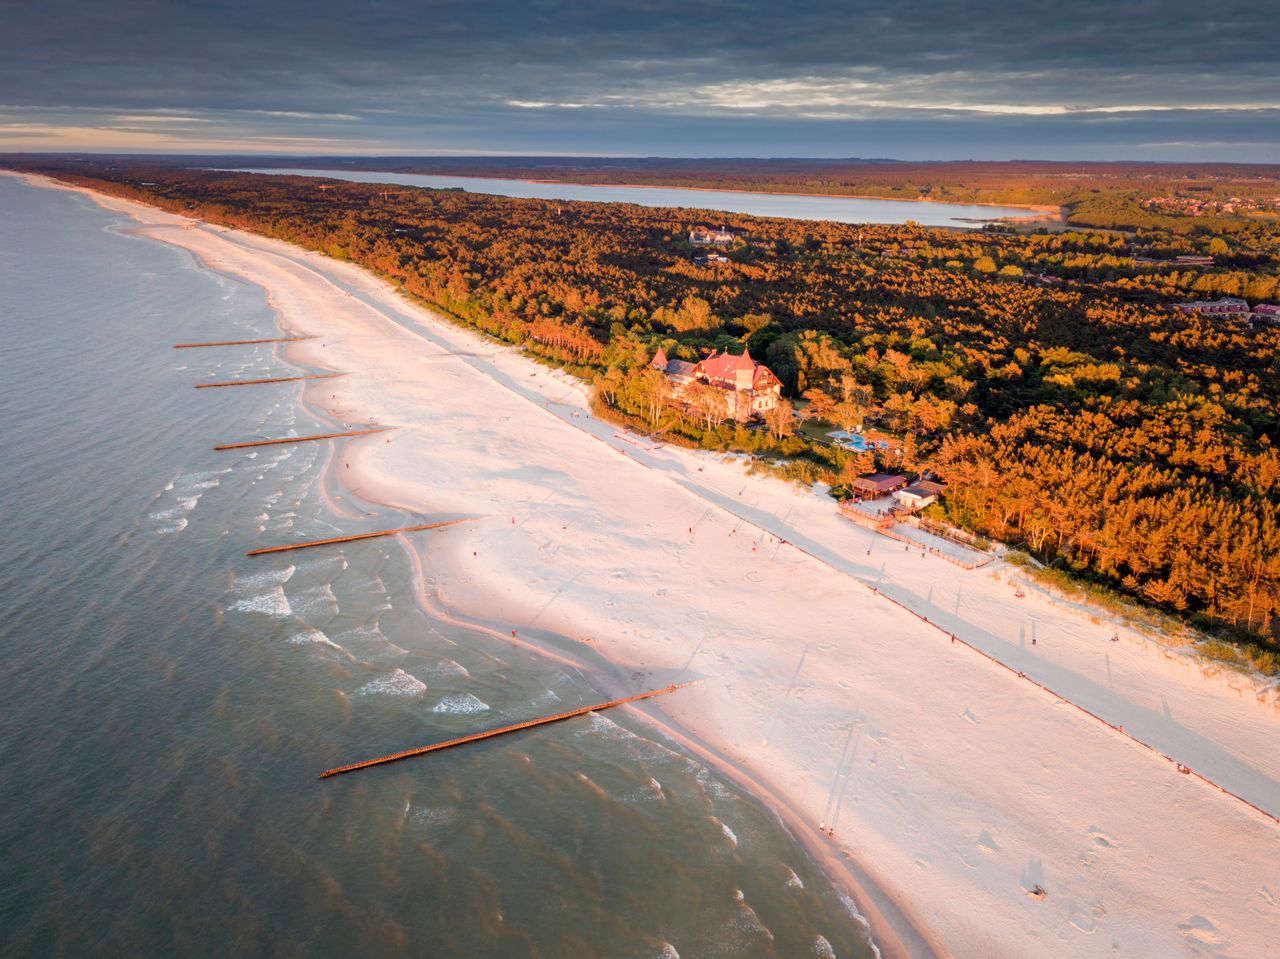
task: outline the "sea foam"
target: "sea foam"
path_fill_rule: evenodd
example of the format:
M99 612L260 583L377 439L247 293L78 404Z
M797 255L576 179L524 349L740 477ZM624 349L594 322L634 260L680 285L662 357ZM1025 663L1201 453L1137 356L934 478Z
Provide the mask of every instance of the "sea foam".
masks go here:
M485 703L473 695L468 693L445 696L432 708L432 712L464 715L475 714L487 711L491 708Z
M310 628L296 633L287 640L291 644L298 645L321 644L345 652L342 647L335 643L321 630Z
M722 821L712 817L714 821L718 823L722 832L734 847L737 847L738 843L738 839L736 835L730 827Z
M449 825L456 819L456 810L452 808L437 808L426 807L413 810L410 818L413 822L428 825Z
M325 583L299 591L292 598L292 604L301 616L307 617L326 616L335 616L339 611L339 604L329 584Z
M277 586L273 589L260 594L240 599L232 603L228 608L232 610L247 612L255 612L279 618L284 618L292 615L292 610L282 588Z
M833 948L828 940L819 933L815 938L812 948L812 954L823 959L836 959L836 955Z
M272 586L281 586L292 577L296 570L296 566L289 565L281 568L262 571L237 578L236 583L237 587L243 587L248 590L257 590Z
M396 667L391 673L385 676L372 680L356 692L361 695L373 695L414 696L419 695L427 690L427 686L414 676Z

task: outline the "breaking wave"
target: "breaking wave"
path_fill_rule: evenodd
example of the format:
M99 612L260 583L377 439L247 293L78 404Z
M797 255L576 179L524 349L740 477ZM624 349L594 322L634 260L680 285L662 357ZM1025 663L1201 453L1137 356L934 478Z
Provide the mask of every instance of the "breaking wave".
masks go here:
M371 681L356 692L361 695L417 696L428 690L426 685L414 676L396 667L390 674Z

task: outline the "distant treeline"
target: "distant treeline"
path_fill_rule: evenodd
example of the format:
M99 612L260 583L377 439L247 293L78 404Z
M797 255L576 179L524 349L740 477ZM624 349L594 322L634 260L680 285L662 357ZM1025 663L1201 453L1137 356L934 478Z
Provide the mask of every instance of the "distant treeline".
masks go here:
M1021 544L1045 561L1253 643L1252 662L1275 672L1280 624L1280 329L1172 311L1168 301L1223 292L1273 300L1280 275L1280 235L1262 223L1228 236L1144 228L1136 234L1065 232L1024 235L876 225L856 226L630 206L515 199L401 187L390 197L377 185L205 172L99 160L73 164L27 164L65 179L226 225L256 231L364 265L460 320L596 382L598 402L619 417L656 426L710 448L743 448L783 461L797 477L839 483L872 468L934 469L948 482L942 517L977 532ZM759 432L697 416L664 398L645 365L658 347L685 360L745 345L780 376L790 397L831 424L873 426L899 439L897 451L851 454L773 424ZM693 225L725 222L750 234L719 264L698 264L686 236ZM1171 258L1184 252L1215 256L1212 269L1178 268ZM1135 264L1135 250L1156 265Z
M111 162L180 166L340 169L358 171L493 177L593 184L620 184L804 194L828 194L906 200L1067 207L1072 223L1084 226L1126 229L1157 226L1181 232L1238 230L1245 219L1182 217L1142 209L1141 199L1169 194L1206 199L1280 198L1280 164L1017 161L898 161L883 159L717 158L479 157L339 156L281 157L211 155L179 157L110 157ZM0 155L0 163L31 162L17 155Z

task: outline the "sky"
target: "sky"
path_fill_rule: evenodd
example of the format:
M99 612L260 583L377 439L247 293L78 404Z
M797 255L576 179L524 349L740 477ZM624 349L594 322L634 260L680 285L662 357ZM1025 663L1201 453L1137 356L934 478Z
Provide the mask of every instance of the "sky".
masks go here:
M1280 161L1280 0L1054 0L914 0L596 0L590 3L555 0L218 0L0 0L0 151L53 151L323 154L583 154L613 156L779 156L926 159L1104 159Z

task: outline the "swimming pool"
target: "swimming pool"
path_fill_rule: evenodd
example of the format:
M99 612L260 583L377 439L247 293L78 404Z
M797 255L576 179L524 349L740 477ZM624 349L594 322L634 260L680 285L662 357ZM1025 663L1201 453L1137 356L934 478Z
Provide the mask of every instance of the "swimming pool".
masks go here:
M834 444L846 449L857 452L878 448L887 448L888 444L867 439L860 433L841 430L837 430L825 434L831 438Z

